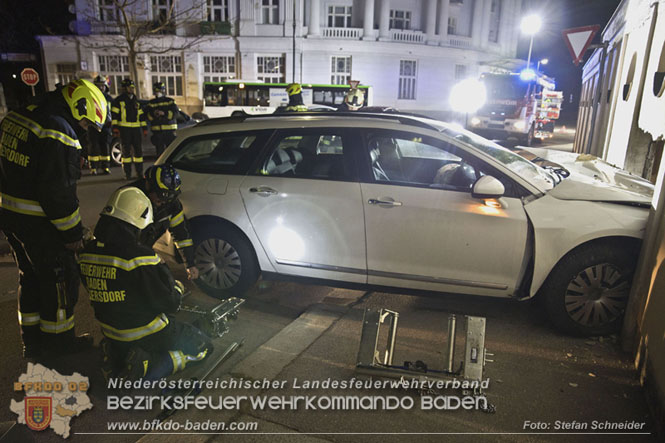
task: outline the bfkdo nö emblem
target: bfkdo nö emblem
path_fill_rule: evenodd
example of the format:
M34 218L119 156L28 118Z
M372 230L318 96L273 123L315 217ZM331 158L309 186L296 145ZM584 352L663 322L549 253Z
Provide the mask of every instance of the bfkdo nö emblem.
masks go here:
M52 416L52 397L25 397L25 418L27 426L31 429L37 431L41 431L49 427Z

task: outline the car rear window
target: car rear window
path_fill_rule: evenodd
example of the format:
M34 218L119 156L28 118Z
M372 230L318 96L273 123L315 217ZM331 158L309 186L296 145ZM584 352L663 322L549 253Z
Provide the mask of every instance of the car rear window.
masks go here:
M213 134L192 137L184 140L171 157L170 162L177 168L197 172L233 174L245 174L251 162L255 157L256 153L269 137L271 131L252 131L252 132Z

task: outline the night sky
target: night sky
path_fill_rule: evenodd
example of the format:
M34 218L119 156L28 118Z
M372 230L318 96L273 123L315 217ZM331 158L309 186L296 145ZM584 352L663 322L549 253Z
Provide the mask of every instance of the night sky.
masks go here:
M524 0L524 13L533 12L539 13L543 20L543 29L534 39L534 46L532 58L535 62L543 58L549 58L549 64L542 69L548 75L555 77L558 89L563 90L566 98L561 118L574 122L581 83L582 64L577 67L573 65L572 59L561 34L562 29L587 25L600 24L602 30L621 0ZM67 11L67 7L74 0L0 0L0 52L33 52L39 57L39 49L33 35L44 34L59 34L68 33L68 23L76 17ZM11 78L12 73L19 72L22 67L15 64L0 63L0 80L5 86L5 91L11 95L12 86L19 93L28 94L30 88ZM525 35L519 40L518 57L527 59L529 39ZM575 98L572 106L567 102L571 92ZM599 43L600 31L592 43ZM38 62L33 66L42 73ZM592 53L588 50L585 60ZM13 97L7 96L10 101Z
M587 51L583 60L577 67L573 64L571 55L564 41L561 30L569 28L598 24L602 27L595 37L593 43L599 43L603 29L622 0L568 0L530 1L525 2L525 14L529 12L538 13L543 21L543 27L540 33L534 37L532 60L536 62L541 59L548 58L550 62L545 66L541 66L541 71L556 79L557 89L564 92L565 101L562 112L561 121L568 124L574 124L575 120L581 87L582 69L584 63L592 53L592 49ZM523 36L518 47L518 58L527 59L529 41L528 37ZM573 104L569 104L569 95L573 93Z

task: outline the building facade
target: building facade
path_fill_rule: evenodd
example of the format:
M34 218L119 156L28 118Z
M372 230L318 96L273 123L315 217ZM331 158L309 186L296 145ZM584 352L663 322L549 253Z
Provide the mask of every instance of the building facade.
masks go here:
M665 22L663 15L665 0L623 0L602 33L603 48L596 49L586 62L583 69L583 82L574 148L576 152L593 154L631 172L655 182L661 162L665 132Z
M113 0L77 0L73 36L39 36L49 89L76 76L108 75L112 81L111 94L117 94L120 80L130 76L131 67L122 22L143 23L148 26L170 20L168 27L157 26L136 42L136 76L141 96L150 97L150 84L157 80L165 81L168 95L173 96L181 107L192 112L202 109L202 82L232 79L329 84L346 84L352 79L373 87L374 104L436 114L449 112L448 98L451 86L461 79L476 76L494 64L501 64L514 59L517 47L522 0L163 0L130 0L126 10L118 11Z

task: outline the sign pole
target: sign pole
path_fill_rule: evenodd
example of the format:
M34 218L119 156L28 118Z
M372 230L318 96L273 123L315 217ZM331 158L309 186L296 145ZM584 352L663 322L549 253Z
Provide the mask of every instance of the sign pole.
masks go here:
M32 92L32 96L35 97L35 89L33 84L31 87Z

